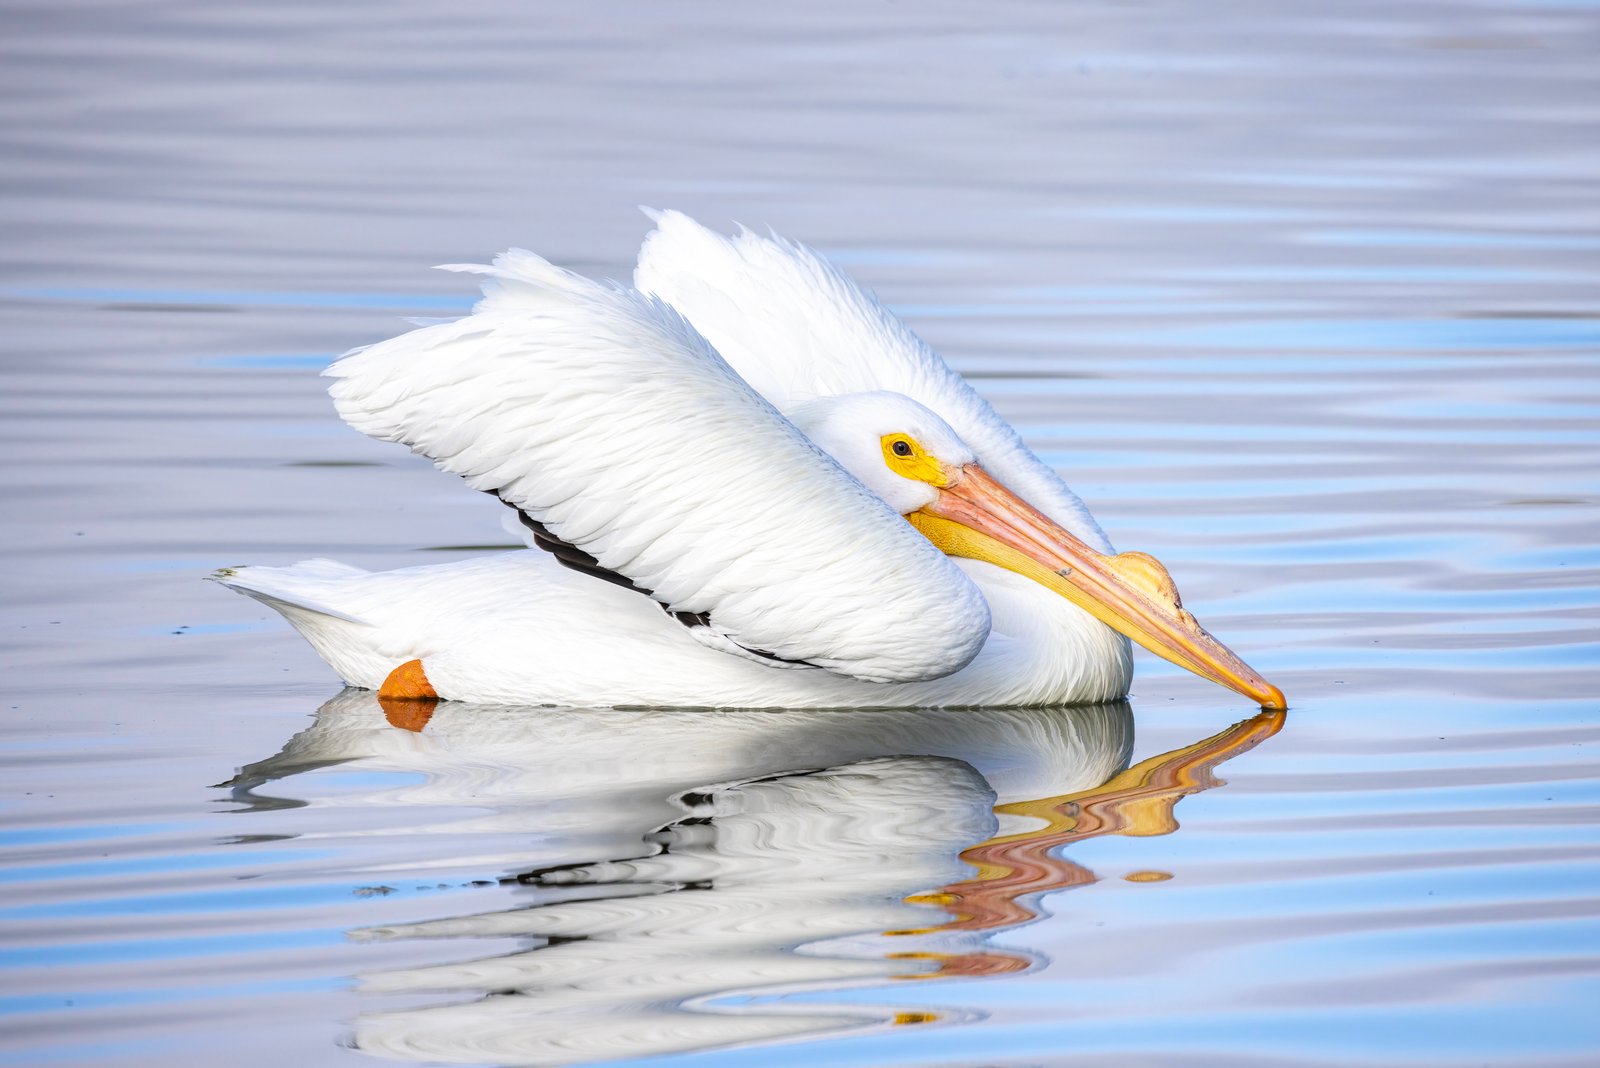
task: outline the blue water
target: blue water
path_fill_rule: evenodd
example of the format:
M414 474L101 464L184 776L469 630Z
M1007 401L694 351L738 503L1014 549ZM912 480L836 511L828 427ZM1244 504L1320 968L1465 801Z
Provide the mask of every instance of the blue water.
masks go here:
M1527 2L1304 5L928 4L433 6L405 1L376 7L60 4L7 11L0 39L0 310L8 342L0 351L0 642L7 671L0 753L0 1065L298 1064L927 1065L1593 1065L1600 1053L1600 358L1600 84L1594 4ZM1118 544L1161 557L1202 620L1291 696L1287 720L1263 724L1233 695L1145 656L1127 705L1020 713L642 713L454 707L401 726L337 680L273 613L199 579L217 566L331 556L375 569L462 558L506 542L496 504L337 422L316 372L341 351L470 306L470 285L426 268L525 245L588 275L625 278L646 224L639 203L775 229L822 249L908 319L1071 482Z

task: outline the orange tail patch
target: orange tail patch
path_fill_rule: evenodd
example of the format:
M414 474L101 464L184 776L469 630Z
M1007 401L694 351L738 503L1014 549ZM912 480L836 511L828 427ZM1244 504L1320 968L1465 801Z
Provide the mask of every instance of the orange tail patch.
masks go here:
M419 659L413 659L398 666L388 675L378 690L378 698L387 720L395 727L420 733L431 717L433 706L440 699L426 675Z

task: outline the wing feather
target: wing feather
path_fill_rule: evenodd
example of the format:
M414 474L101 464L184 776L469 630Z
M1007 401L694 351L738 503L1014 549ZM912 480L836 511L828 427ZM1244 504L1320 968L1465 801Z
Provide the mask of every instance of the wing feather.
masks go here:
M885 389L907 395L941 416L973 450L981 463L1006 485L1099 550L1110 551L1111 545L1085 506L1054 470L1034 456L1017 433L977 392L902 321L814 251L784 238L743 231L732 238L713 232L682 213L647 211L657 225L641 246L634 282L639 291L659 296L681 312L756 389L783 412L820 397Z
M990 625L984 598L958 568L811 442L741 378L684 319L658 300L569 273L526 251L512 250L487 267L454 267L485 274L484 298L465 319L426 327L347 354L326 371L340 416L366 434L408 445L478 489L495 493L566 542L640 587L675 613L704 614L718 632L742 648L876 682L937 678L965 666L981 647Z

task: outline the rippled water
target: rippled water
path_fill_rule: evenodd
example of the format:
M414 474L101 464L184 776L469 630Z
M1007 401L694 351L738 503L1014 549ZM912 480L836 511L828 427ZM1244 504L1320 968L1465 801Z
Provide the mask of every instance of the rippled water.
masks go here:
M0 350L6 729L0 754L0 1064L650 1063L654 1065L1584 1065L1600 1057L1596 743L1600 741L1600 361L1600 12L1589 2L1358 3L1331 5L1046 4L552 5L12 5L0 16L4 350ZM1120 546L1161 556L1207 624L1291 695L1288 719L1254 716L1227 692L1143 657L1132 701L1112 707L964 713L639 713L440 706L427 721L348 692L269 611L198 579L216 566L330 555L374 568L456 558L502 541L497 505L336 422L315 372L333 353L467 303L460 280L420 270L524 243L580 270L623 277L645 225L638 202L773 226L821 248L900 310L1067 476Z

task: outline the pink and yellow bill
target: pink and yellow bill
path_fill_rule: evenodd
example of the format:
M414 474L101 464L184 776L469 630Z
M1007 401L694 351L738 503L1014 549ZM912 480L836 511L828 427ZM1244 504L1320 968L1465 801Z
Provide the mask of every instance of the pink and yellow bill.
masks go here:
M975 463L950 473L934 502L908 515L908 520L946 554L988 561L1031 579L1051 589L1156 655L1253 699L1264 709L1286 709L1285 695L1209 634L1183 606L1173 581L1163 565L1147 554L1132 552L1110 555L1099 553L1006 488Z

